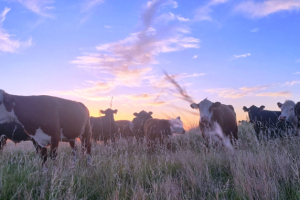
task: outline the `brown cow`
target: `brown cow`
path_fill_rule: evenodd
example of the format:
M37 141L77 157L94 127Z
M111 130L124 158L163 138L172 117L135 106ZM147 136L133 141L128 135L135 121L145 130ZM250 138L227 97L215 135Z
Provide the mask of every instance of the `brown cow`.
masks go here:
M238 130L236 118L236 114L232 105L225 105L218 102L214 103L205 98L204 100L197 104L193 102L190 106L194 109L199 109L200 114L199 127L202 134L203 138L207 140L213 134L217 135L223 142L227 146L224 141L229 136L231 144L238 139ZM214 131L219 129L221 131Z
M144 125L146 121L153 117L150 115L154 114L151 112L147 112L143 110L138 113L135 113L132 115L136 116L132 121L131 125L129 126L132 126L132 129L138 143L142 143L143 142L144 134L145 136L144 129Z
M74 159L76 159L76 154L75 139L80 137L82 144L82 149L87 151L87 160L88 164L91 164L91 130L89 118L89 111L82 103L51 96L23 96L11 95L0 89L0 124L2 124L13 121L22 124L26 133L36 141L42 148L43 164L47 161L47 147L51 144L51 155L52 159L56 159L59 141L69 142L73 150Z
M130 137L134 137L133 131L132 130L131 121L127 120L117 120L116 122L118 133L119 133L121 138L129 139Z
M114 114L117 114L118 110L113 110L109 108L105 110L106 111L100 110L101 115L102 114L106 114L104 116L100 117L90 117L90 121L92 126L92 137L94 141L104 141L104 144L107 145L107 140L111 138L111 142L115 143L115 135L117 132L116 124L114 118Z
M162 119L148 119L144 125L145 136L147 141L147 146L153 150L155 144L158 139L160 146L162 146L167 139L167 146L169 149L170 145L170 136L174 133L184 134L185 132L182 121L181 121L179 116L175 119L168 120Z

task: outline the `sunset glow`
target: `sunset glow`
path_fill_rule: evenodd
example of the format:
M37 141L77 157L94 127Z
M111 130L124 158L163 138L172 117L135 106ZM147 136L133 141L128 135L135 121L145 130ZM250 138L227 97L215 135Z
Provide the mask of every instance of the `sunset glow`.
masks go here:
M114 119L125 119L132 120L134 112L144 111L152 111L155 118L174 118L180 115L185 123L196 122L200 119L198 111L190 108L190 103L181 99L174 91L174 86L165 80L164 70L183 86L197 104L205 98L234 106L238 121L246 119L247 114L242 110L242 106L265 105L265 110L279 110L276 103L290 99L298 102L300 98L300 23L299 18L300 0L275 0L251 1L219 0L195 1L174 0L130 1L86 0L65 1L33 0L0 0L0 67L1 71L0 88L11 94L20 95L51 95L82 102L89 108L91 116L99 116L99 110L111 107L119 110Z

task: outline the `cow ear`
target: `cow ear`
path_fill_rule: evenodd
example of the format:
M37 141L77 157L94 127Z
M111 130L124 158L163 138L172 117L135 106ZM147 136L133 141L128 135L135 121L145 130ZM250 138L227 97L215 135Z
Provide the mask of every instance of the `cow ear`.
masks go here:
M199 104L193 103L189 105L191 106L190 107L194 109L195 109L199 108Z
M154 113L150 111L150 112L147 113L150 115L152 115Z
M277 104L280 109L282 107L282 103L278 102Z
M243 108L244 112L248 112L249 110L245 105Z
M101 110L98 111L102 114L105 114L105 111Z
M299 102L295 105L294 109L295 113L296 116L300 115L300 102Z
M261 111L266 107L262 105L259 109Z
M209 108L209 112L213 111L211 110L214 109L218 108L221 104L220 102L216 102L212 104Z
M4 96L4 100L8 103L12 101L12 96L6 93L4 93L3 96Z
M115 114L117 114L118 110L116 109L112 112Z
M134 112L136 113L133 113L134 116L138 116L138 113Z

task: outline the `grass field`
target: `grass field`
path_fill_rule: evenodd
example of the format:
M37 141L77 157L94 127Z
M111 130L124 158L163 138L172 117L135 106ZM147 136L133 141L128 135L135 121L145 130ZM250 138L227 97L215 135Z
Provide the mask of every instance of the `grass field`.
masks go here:
M254 131L251 124L244 124L239 126L239 139L236 151L232 153L221 147L205 149L202 139L196 128L192 129L184 135L174 137L171 151L161 149L149 155L145 146L138 146L134 141L130 143L120 139L115 147L105 147L99 143L93 143L93 167L87 167L84 156L80 155L74 169L71 169L71 149L67 143L61 143L59 147L59 155L55 162L47 160L48 171L42 170L40 158L36 155L31 142L24 142L16 145L9 143L0 155L0 199L131 199L269 199L300 199L300 182L299 171L300 161L299 157L300 149L300 139L295 137L259 143L256 139Z

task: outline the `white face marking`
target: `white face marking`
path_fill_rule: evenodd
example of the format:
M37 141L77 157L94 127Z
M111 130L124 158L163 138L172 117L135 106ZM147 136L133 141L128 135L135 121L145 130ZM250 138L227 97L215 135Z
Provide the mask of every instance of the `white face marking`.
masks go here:
M199 103L200 121L202 117L207 117L209 121L210 122L212 115L211 111L210 113L209 110L210 107L213 103L212 102L206 99L205 99Z
M51 136L48 135L43 132L41 128L38 128L36 131L35 135L30 135L40 146L45 148L46 147L49 145L50 145L51 141Z
M183 127L183 122L178 118L174 119L169 120L170 126L170 130L171 128L172 133L176 133L183 134L185 131Z
M295 117L296 117L295 115L294 106L295 108L295 103L292 101L288 100L283 104L282 105L280 109L281 109L281 114L278 119L280 119L280 117L285 116L287 121L288 121L292 123Z

